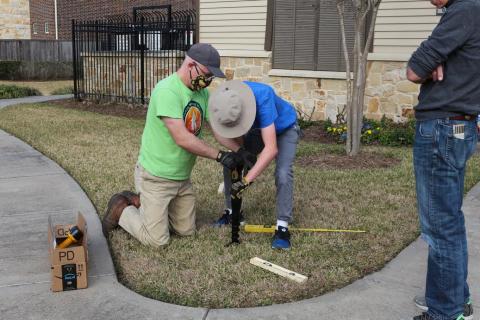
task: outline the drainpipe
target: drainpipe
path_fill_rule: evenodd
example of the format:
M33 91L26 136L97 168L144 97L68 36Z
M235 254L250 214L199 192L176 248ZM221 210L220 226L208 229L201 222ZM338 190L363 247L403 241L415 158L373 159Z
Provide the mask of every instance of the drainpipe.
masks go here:
M55 22L55 39L58 40L58 25L57 8L57 0L54 0Z

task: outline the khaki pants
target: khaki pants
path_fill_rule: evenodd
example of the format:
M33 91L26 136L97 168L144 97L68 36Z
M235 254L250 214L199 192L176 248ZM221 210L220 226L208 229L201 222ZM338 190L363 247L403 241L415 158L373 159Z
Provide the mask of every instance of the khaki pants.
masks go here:
M170 235L170 229L174 232L180 235L185 236L194 234L195 230L195 197L192 185L190 180L176 181L162 178L154 176L147 172L141 165L137 163L135 171L135 187L140 196L141 205L139 209L133 206L126 207L122 213L119 223L119 225L142 243L149 246L157 247L168 244Z

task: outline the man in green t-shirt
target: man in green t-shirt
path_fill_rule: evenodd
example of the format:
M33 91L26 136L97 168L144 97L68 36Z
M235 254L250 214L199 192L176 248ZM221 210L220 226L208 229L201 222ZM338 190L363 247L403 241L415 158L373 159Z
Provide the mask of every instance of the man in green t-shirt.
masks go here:
M203 124L208 119L207 107L209 96L207 87L215 77L226 77L220 69L220 57L216 49L208 44L199 43L190 48L185 59L177 72L160 81L153 90L148 108L138 161L135 170L135 185L138 195L132 192L126 191L114 195L110 200L102 222L103 233L107 238L109 232L119 225L145 245L157 247L167 244L170 236L170 229L180 235L192 235L195 230L195 198L190 177L197 156L214 159L229 169L236 167L242 160L233 152L220 151L201 140Z

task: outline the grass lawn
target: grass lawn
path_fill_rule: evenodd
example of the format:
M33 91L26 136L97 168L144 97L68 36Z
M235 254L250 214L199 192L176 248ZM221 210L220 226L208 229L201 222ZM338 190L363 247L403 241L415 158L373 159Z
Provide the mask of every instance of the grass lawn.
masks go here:
M311 227L368 230L367 234L292 233L292 251L282 252L270 250L270 236L263 234L240 234L243 241L240 246L224 247L230 238L230 228L216 229L210 226L223 209L223 197L217 194L218 184L222 181L221 166L214 161L199 158L192 178L197 193L198 207L197 211L198 231L195 236L186 238L173 237L170 245L162 249L153 249L142 245L122 230L114 231L109 242L120 281L128 287L148 297L177 304L215 308L256 306L293 301L316 296L340 287L379 269L419 235L417 223L411 148L364 147L364 151L374 157L379 154L401 160L394 167L378 169L335 169L300 165L302 158L320 154L341 155L344 146L301 141L299 146L297 162L295 166L295 200L294 225L298 227ZM61 165L80 183L102 216L111 194L125 189L133 189L133 170L145 121L69 109L45 104L0 109L0 127L27 142ZM247 223L255 224L272 224L275 220L275 189L271 166L246 193L244 199ZM249 264L249 259L256 256L308 276L309 280L303 284L292 282ZM477 154L469 163L466 180L467 190L480 180L480 158ZM206 139L212 141L211 135L206 133Z
M45 96L52 95L52 92L69 87L73 87L73 80L48 81L6 81L0 80L0 84L9 85L15 85L25 87L30 87L36 89L41 92L41 94Z

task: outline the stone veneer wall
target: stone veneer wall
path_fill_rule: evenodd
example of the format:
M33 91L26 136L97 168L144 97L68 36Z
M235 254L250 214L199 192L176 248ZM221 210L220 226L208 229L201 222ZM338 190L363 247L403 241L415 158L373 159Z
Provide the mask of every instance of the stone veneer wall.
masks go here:
M30 21L29 4L29 0L0 0L0 8L2 8L0 11L0 39L30 39Z
M271 68L270 58L250 58L222 57L222 67L228 79L235 79L264 82L272 86L278 95L292 103L296 108L300 117L305 119L320 120L330 119L335 122L337 113L343 109L346 102L346 80L267 76ZM384 115L397 121L402 121L413 114L413 106L416 105L419 86L406 80L405 72L406 62L370 61L368 67L368 76L365 97L364 113L367 118L379 119Z
M328 118L335 122L338 113L343 110L346 103L346 81L341 79L324 79L268 76L271 66L270 58L250 58L222 57L222 67L228 79L236 79L268 83L273 87L278 95L290 102L295 106L301 118L315 120L324 120ZM417 98L419 86L408 81L405 75L406 62L372 61L368 65L368 76L365 94L364 113L366 117L378 120L384 115L396 121L402 121L413 115L413 107L417 102ZM115 95L140 96L140 62L138 53L120 53L99 52L95 53L82 54L84 59L85 87L86 93L98 93L108 95ZM155 84L156 79L161 79L167 76L172 70L176 70L181 64L183 57L179 57L174 60L168 60L168 53L164 52L164 58L158 57L158 53L146 54L145 59L145 71L147 82L144 95L148 97ZM213 89L221 80L217 79L211 87ZM115 57L116 61L112 63L111 56ZM110 82L110 86L105 85Z

